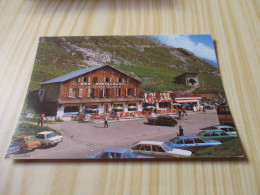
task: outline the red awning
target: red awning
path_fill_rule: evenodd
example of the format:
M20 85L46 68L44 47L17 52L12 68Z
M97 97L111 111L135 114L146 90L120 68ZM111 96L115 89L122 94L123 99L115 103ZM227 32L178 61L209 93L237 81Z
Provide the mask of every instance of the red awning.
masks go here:
M187 100L189 99L183 100L176 100L176 99L174 100L178 103L188 103L201 102L198 100Z

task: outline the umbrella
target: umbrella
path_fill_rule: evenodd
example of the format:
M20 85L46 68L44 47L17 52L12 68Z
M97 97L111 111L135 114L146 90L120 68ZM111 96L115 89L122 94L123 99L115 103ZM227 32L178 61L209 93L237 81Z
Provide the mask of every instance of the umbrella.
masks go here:
M150 109L151 108L157 108L154 106L149 106L145 107Z
M173 103L173 105L181 105L178 103Z
M136 109L138 107L131 105L133 106L128 106L129 109Z
M183 106L189 106L189 104L184 103Z
M90 107L86 108L84 108L84 110L91 111L95 110L94 109Z
M98 111L100 109L96 108L94 109L92 110L94 111Z
M118 110L123 110L124 108L119 106L118 107L114 107L113 109Z

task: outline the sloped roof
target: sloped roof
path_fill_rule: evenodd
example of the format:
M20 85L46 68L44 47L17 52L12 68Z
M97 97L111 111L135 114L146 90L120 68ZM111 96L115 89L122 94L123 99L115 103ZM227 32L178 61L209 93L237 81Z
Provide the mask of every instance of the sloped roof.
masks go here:
M44 82L40 83L41 85L46 84L59 83L64 82L71 79L87 73L101 68L107 66L112 68L118 71L123 74L128 76L141 83L141 81L136 79L121 71L109 65L98 65L100 66L96 66L87 68L74 71L63 75L52 79Z
M176 79L181 77L187 74L199 75L197 74L199 73L191 72L186 72L174 78Z

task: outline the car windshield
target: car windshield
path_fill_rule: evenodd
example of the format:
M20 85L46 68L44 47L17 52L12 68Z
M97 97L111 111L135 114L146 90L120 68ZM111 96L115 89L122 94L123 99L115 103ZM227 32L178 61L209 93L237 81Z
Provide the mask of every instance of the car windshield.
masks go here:
M27 137L26 139L28 142L33 141L37 140L36 139L35 137Z
M174 142L176 141L180 138L177 137L174 138L169 141Z
M173 149L164 143L161 145L166 151L171 151Z
M51 133L47 135L47 138L51 138L57 136L57 134L55 133Z
M129 151L127 151L123 154L128 158L136 158L136 155L132 153L132 152L128 150Z

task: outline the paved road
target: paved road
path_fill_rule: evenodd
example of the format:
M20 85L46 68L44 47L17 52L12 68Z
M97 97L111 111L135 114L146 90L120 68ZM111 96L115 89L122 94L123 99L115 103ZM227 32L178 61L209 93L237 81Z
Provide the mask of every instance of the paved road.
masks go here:
M85 158L92 153L104 150L104 149L113 147L128 148L133 144L141 140L160 141L166 141L176 136L178 130L178 126L182 125L185 135L194 135L198 133L199 129L214 125L218 125L219 123L216 112L215 110L208 110L206 114L199 112L190 112L187 120L178 120L178 125L174 127L146 125L146 119L141 119L132 121L114 122L109 122L109 128L103 128L103 122L93 124L93 123L73 121L67 122L60 122L62 123L47 125L61 131L64 137L64 141L56 146L44 149L38 149L27 154L24 158L31 158L35 159L42 158L63 158L61 159L70 158ZM20 159L21 155L19 155Z

